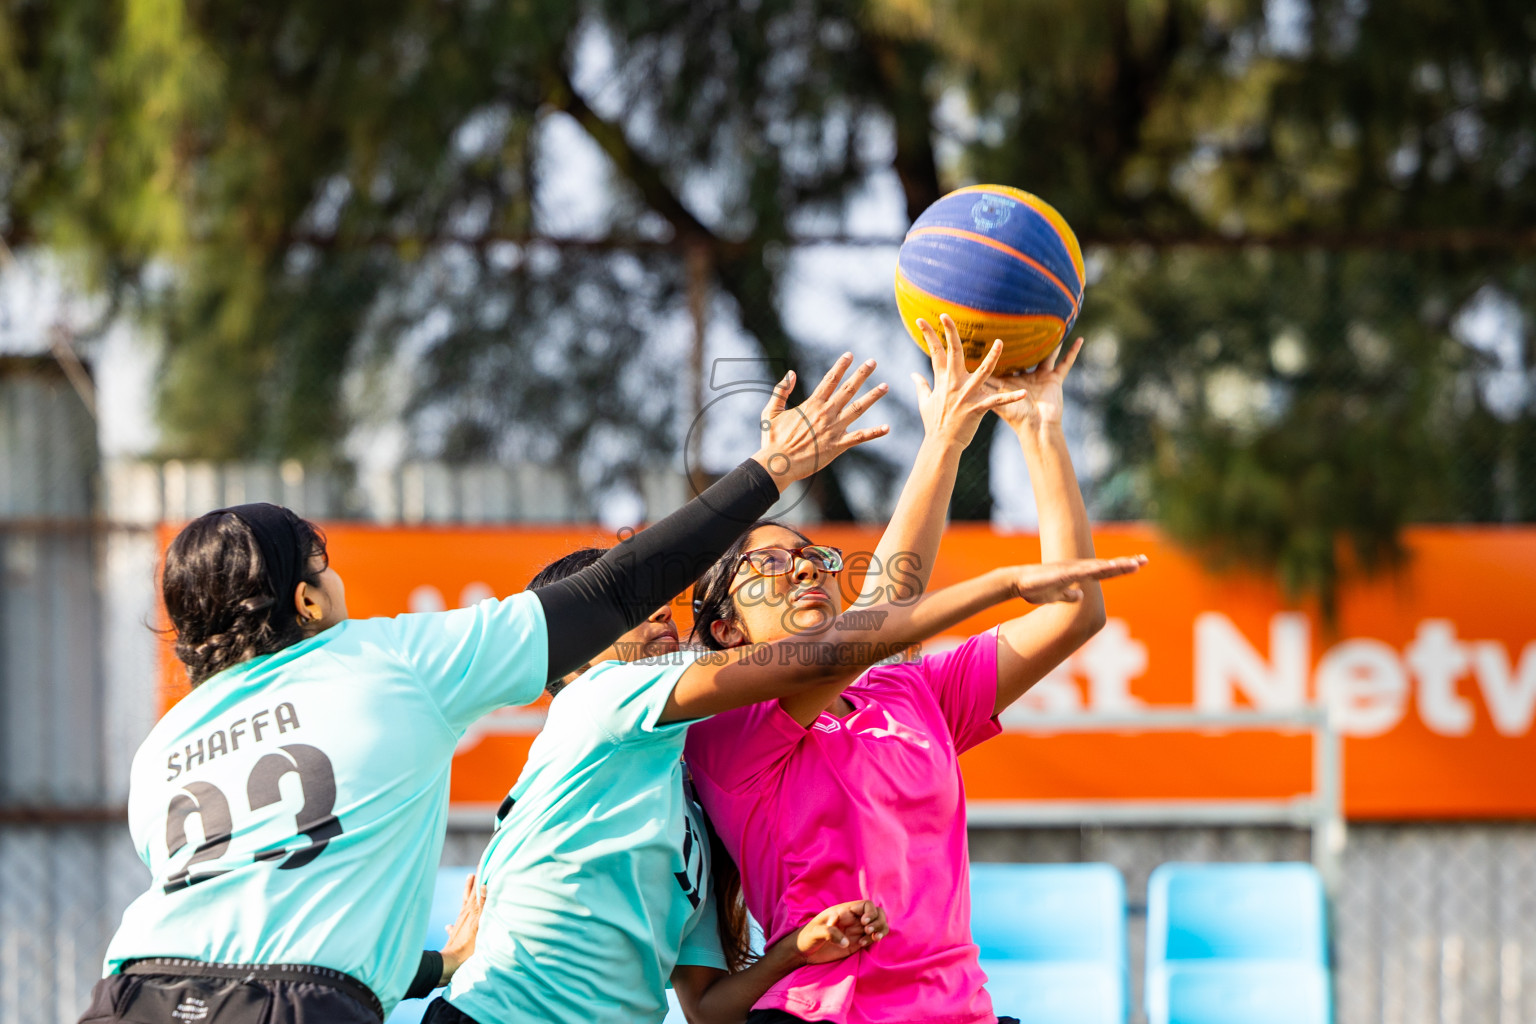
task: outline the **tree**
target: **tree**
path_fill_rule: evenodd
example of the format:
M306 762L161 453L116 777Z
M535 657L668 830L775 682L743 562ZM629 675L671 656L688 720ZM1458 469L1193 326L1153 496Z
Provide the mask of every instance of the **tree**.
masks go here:
M1536 517L1525 440L1536 420L1529 389L1495 415L1479 382L1489 363L1456 332L1458 313L1490 288L1527 310L1536 222L1536 137L1529 128L1536 105L1536 16L1527 5L1496 0L1474 4L1174 0L1004 3L985 0L915 3L888 0L880 8L892 30L935 41L949 87L968 97L973 123L955 157L962 177L1023 183L1053 201L1091 244L1101 275L1088 291L1083 326L1101 347L1098 372L1086 375L1116 467L1096 494L1100 513L1154 517L1220 564L1243 563L1277 571L1291 592L1331 596L1343 572L1394 563L1401 525L1413 520Z
M1088 244L1096 272L1083 313L1099 369L1082 377L1114 455L1094 498L1101 512L1156 516L1217 559L1275 566L1295 589L1328 592L1348 565L1390 564L1400 525L1417 517L1532 516L1529 390L1491 404L1488 357L1463 343L1458 316L1481 296L1528 309L1536 214L1533 62L1536 15L1514 0L1393 4L1337 0L603 0L482 5L415 0L246 8L171 0L124 0L106 16L80 3L0 7L0 220L8 238L88 252L97 280L138 300L169 334L161 408L169 442L179 453L328 455L356 419L342 384L403 355L420 370L409 408L422 454L472 458L537 438L544 456L577 462L600 480L678 444L680 414L651 346L654 324L684 314L698 267L766 354L815 378L778 308L783 256L806 231L838 230L851 197L875 176L894 173L911 218L949 188L976 179L1021 184L1057 205ZM609 161L608 202L592 237L549 244L538 190L554 124L578 125ZM983 517L990 508L984 444L974 446L953 511ZM835 477L821 501L834 516L853 511ZM568 387L550 366L564 352L581 368Z

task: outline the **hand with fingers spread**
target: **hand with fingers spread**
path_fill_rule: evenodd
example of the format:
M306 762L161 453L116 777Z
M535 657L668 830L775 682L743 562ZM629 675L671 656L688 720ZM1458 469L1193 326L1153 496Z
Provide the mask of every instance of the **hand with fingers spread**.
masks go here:
M995 409L1002 415L1008 406L1027 402L1032 396L988 384L1003 351L1003 343L997 340L974 372L967 371L963 347L956 324L946 313L939 318L944 331L943 340L925 319L915 321L926 339L934 376L932 386L919 374L912 375L917 388L918 406L926 436L942 439L963 448L970 442L986 412Z
M849 426L888 392L888 385L880 383L861 395L856 394L877 366L874 360L866 360L846 381L842 379L854 360L849 352L838 359L806 400L792 409L785 408L796 377L792 370L776 385L761 417L761 449L751 457L774 475L782 490L794 482L810 476L849 449L889 433L889 425L853 430Z
M806 964L828 963L846 958L880 940L889 933L889 926L884 910L868 900L858 900L835 905L819 913L794 933L798 957Z
M1012 576L1011 583L1014 595L1032 604L1073 603L1083 599L1081 584L1129 574L1137 571L1148 561L1145 555L1108 559L1086 559L1021 566L1003 570Z
M470 875L466 880L460 911L455 922L447 927L447 940L441 951L443 962L443 972L441 984L447 984L458 968L474 953L480 918L487 891L486 886L478 886L475 875Z
M1064 407L1064 382L1084 343L1080 336L1069 346L1056 349L1031 371L991 378L987 383L987 390L994 395L1024 395L1028 400L998 407L998 415L1020 436L1060 426Z

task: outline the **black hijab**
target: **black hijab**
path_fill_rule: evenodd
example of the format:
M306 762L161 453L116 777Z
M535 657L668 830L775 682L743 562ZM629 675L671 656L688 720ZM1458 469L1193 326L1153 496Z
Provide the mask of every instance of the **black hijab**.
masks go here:
M298 517L289 509L270 503L249 503L216 510L208 515L233 514L251 531L261 556L268 583L276 599L273 615L281 614L301 581L305 578L310 551L305 549L298 528Z

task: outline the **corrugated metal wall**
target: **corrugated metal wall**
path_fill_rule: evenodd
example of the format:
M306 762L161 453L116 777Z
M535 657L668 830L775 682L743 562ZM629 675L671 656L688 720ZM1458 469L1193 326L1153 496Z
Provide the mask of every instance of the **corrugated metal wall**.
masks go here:
M309 518L358 520L387 523L519 523L590 521L593 517L576 482L560 468L531 465L409 463L395 470L357 476L343 469L306 467L299 462L230 464L195 461L170 461L162 463L111 463L104 468L106 499L116 522L181 522L214 508L251 501L269 501L287 506ZM673 471L655 470L641 474L636 483L642 518L664 515L692 497L687 479Z
M102 722L104 709L99 647L100 597L96 572L98 539L92 521L94 510L92 483L96 479L95 424L63 376L47 362L15 359L0 361L0 556L4 579L0 584L0 783L0 808L100 807L106 794Z
M121 908L148 876L127 847L118 809L122 805L121 744L113 742L103 657L102 575L105 539L95 527L97 466L94 421L62 374L46 360L0 359L0 1019L8 1023L74 1020L99 969L102 951Z
M558 521L580 513L574 483L558 471L535 467L453 467L425 464L366 479L289 464L232 466L192 463L97 466L91 419L60 374L41 361L0 359L0 1024L75 1021L123 908L143 888L148 876L133 853L121 818L129 759L154 720L154 525L245 500L277 500L313 517L415 522ZM1536 1021L1536 825L1390 826L1352 827L1334 916L1339 1024L1529 1024ZM979 860L1105 860L1124 871L1133 906L1144 903L1147 873L1164 860L1306 860L1308 836L1295 830L1243 828L1109 828L1081 830L972 830L973 854ZM675 474L656 473L638 483L649 515L665 512L687 498L687 484ZM447 838L444 863L475 863L488 834L479 829L454 829ZM1132 915L1132 964L1141 963L1145 918Z

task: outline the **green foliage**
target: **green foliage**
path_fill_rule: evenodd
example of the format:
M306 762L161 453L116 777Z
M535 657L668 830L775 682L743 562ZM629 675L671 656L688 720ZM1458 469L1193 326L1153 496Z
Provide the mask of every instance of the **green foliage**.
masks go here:
M1127 512L1152 512L1177 537L1222 563L1277 570L1290 592L1332 594L1344 564L1370 571L1396 562L1400 526L1416 520L1454 518L1465 500L1454 488L1458 456L1472 427L1462 407L1473 359L1452 337L1450 315L1479 283L1472 262L1408 254L1249 251L1238 256L1187 250L1164 254L1135 253L1116 260L1100 285L1089 334L1110 353L1086 354L1087 377L1105 414L1105 428L1120 453L1120 479L1108 482L1106 497Z
M1530 312L1536 199L1536 9L1518 2L1384 4L1327 0L1281 4L1244 0L1030 0L883 0L885 24L936 41L949 88L968 96L972 127L952 156L955 176L1022 184L1052 201L1090 242L1103 274L1089 289L1083 326L1103 365L1086 389L1101 414L1115 469L1096 491L1100 515L1152 516L1215 563L1276 571L1290 592L1331 597L1343 573L1390 566L1400 557L1399 528L1411 521L1532 518L1529 438L1535 422L1528 323L1521 323L1527 393L1520 408L1492 414L1479 389L1487 358L1464 346L1453 328L1457 312L1488 287Z
M1463 345L1456 318L1476 296L1497 295L1528 314L1536 297L1536 10L1522 0L1268 0L510 0L304 0L257 6L171 0L122 0L104 7L71 0L0 0L0 229L11 242L66 249L166 330L161 409L168 454L332 456L393 373L415 382L405 404L417 454L465 458L530 451L605 479L675 451L682 436L676 358L656 349L658 326L686 321L689 259L703 254L711 286L768 355L815 375L780 315L782 253L798 234L839 231L853 195L876 175L894 173L912 217L947 189L974 179L1015 183L1048 198L1087 240L1096 269L1082 324L1091 337L1083 386L1111 449L1111 468L1094 490L1099 514L1153 515L1216 562L1273 568L1294 592L1331 593L1344 572L1393 564L1404 522L1536 517L1530 343L1510 372L1528 379L1513 403L1488 401L1489 357ZM535 241L557 214L538 200L554 126L579 129L606 156L611 186L595 244L551 247ZM987 453L978 446L964 470L955 514L988 515ZM851 513L835 478L821 498L833 516Z

